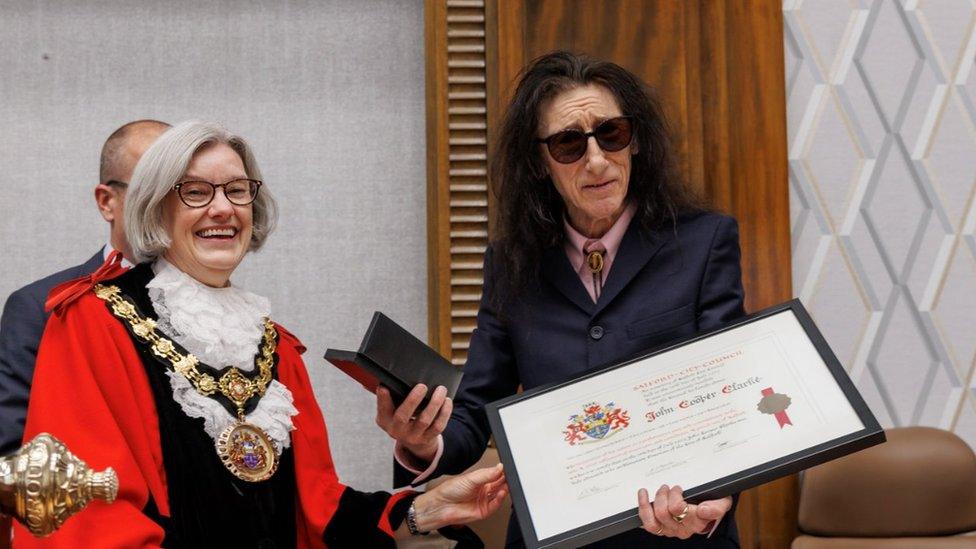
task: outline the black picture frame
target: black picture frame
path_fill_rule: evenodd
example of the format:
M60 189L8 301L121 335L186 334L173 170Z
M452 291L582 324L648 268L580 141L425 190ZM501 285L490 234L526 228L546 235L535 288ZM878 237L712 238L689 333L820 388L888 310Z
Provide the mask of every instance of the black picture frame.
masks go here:
M851 407L863 424L863 429L788 455L778 456L763 464L684 490L684 498L691 503L724 497L742 491L883 442L885 438L883 430L801 302L796 299L748 315L719 328L713 329L595 370L577 378L536 388L486 405L486 412L500 457L505 469L514 509L518 518L526 546L530 548L555 547L574 547L597 541L641 526L636 505L630 510L601 518L583 526L540 540L533 525L523 487L500 413L506 407L567 386L585 382L589 379L675 349L693 344L721 333L789 311L793 313ZM635 503L637 487L634 487Z

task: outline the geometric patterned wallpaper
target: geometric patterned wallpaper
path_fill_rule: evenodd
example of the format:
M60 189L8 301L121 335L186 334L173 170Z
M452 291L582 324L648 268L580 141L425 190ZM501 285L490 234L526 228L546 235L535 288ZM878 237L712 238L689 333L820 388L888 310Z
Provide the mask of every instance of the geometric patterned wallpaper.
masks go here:
M788 0L783 2L788 103L789 161L794 294L806 305L883 426L929 425L953 431L976 449L976 186L976 3L969 0Z

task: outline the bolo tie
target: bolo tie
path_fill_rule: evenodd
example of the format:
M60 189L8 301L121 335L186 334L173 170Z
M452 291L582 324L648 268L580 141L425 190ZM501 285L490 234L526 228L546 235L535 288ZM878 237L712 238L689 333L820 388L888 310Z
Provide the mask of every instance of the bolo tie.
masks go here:
M602 274L605 264L604 256L605 248L603 244L597 240L587 242L584 246L584 252L586 255L586 263L593 277L594 298L598 301L602 292L603 280Z

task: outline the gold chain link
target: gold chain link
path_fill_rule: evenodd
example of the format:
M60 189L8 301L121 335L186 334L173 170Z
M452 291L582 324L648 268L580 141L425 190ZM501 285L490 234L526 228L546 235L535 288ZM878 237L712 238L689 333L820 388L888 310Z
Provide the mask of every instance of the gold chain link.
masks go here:
M150 345L152 353L169 362L174 370L188 379L198 392L207 397L218 391L234 403L238 409L238 416L242 418L245 403L255 395L263 395L272 378L272 370L277 343L276 330L270 319L264 318L264 331L260 354L256 361L260 373L255 379L248 379L235 367L231 367L216 381L212 375L200 372L198 368L199 360L192 354L183 354L178 351L172 341L160 335L156 329L156 323L153 319L141 316L131 302L122 297L119 286L96 284L94 290L96 295L109 304L114 315L127 322L138 339Z

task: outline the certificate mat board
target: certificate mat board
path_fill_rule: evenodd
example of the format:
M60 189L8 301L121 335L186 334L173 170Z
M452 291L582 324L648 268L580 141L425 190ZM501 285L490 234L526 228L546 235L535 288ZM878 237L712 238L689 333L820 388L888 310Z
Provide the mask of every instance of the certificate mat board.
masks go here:
M528 547L579 546L640 526L637 509L637 490L644 487L652 494L662 484L683 486L686 500L694 502L723 497L885 441L882 429L798 299L749 315L726 326L566 382L537 388L487 405L486 410L506 473L525 541Z

